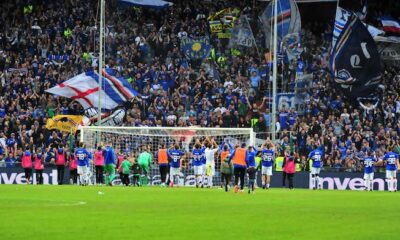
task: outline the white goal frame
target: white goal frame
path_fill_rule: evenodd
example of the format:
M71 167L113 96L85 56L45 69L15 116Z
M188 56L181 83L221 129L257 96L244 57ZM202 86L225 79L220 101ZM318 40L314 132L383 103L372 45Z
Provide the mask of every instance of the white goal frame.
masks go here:
M214 128L192 127L135 127L131 126L127 127L121 126L85 126L79 128L80 132L79 139L86 145L85 141L86 141L85 137L88 132L92 132L91 143L93 145L94 142L98 141L102 142L99 135L93 133L99 132L107 134L116 134L128 136L148 136L163 137L163 136L172 138L185 136L191 129L194 133L193 138L194 136L205 137L221 137L219 138L231 137L235 139L235 136L241 136L241 137L238 143L245 143L254 146L256 139L256 135L252 128ZM160 178L157 167L152 166L150 170L149 179L151 185L158 185L160 182ZM194 181L193 176L193 169L187 169L183 175L183 186L193 186ZM215 184L218 185L221 181L221 176L218 170L216 169L217 174L214 177ZM117 185L121 184L120 180L117 176L113 183ZM97 146L92 146L90 145L88 150L93 152ZM157 131L161 132L157 136ZM165 134L160 134L163 130ZM95 138L99 137L99 139L92 139ZM247 135L248 137L242 138ZM192 142L193 139L189 140Z

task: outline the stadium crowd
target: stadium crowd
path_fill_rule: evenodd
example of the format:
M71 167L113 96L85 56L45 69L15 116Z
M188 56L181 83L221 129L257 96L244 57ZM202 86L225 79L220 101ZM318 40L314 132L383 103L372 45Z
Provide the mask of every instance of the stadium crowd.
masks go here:
M126 104L127 113L123 126L184 126L221 127L253 127L260 137L266 137L271 130L270 78L264 74L268 68L267 60L254 53L236 55L230 54L226 41L217 38L215 34L210 34L207 20L203 17L226 7L238 7L256 17L265 6L254 8L245 5L245 1L220 1L211 3L206 1L176 1L174 7L158 11L139 8L120 8L115 1L107 2L106 42L105 51L107 66L116 70L119 75L127 79L140 94L135 100ZM97 1L17 1L6 1L1 4L0 52L0 150L5 161L11 162L16 160L15 150L43 148L48 153L53 143L68 146L68 133L46 130L46 120L58 114L83 114L83 110L77 102L47 94L45 90L82 72L98 66L97 32L98 10ZM385 66L383 79L385 88L382 107L365 109L345 99L341 93L337 92L328 70L328 51L332 35L332 22L321 23L304 23L302 31L302 43L305 50L301 56L304 66L303 74L312 73L312 87L307 90L304 113L300 113L295 109L279 109L276 118L281 150L294 145L301 158L304 170L309 168L305 158L317 143L325 145L324 166L352 171L361 170L360 160L366 151L374 151L381 157L390 146L400 154L400 97L399 66ZM185 36L198 36L209 35L216 55L205 60L188 62L180 50L180 39ZM296 67L279 65L279 92L293 91ZM256 38L260 40L261 31L255 31Z

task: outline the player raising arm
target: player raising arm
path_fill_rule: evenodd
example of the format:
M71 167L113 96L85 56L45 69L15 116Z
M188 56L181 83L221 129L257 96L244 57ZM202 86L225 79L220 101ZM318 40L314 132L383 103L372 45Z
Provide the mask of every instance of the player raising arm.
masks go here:
M202 151L200 142L196 142L194 146L194 148L192 152L192 164L194 168L194 173L195 177L196 187L197 189L199 186L203 187L202 176L203 170L203 166L202 159L204 154L203 153L203 149Z
M364 178L365 190L370 191L374 190L373 189L374 170L374 165L376 164L376 160L368 150L366 154L367 155L363 158L364 164Z
M77 171L79 176L80 182L81 185L84 186L88 185L88 181L89 181L88 177L89 167L89 153L84 147L83 141L79 143L79 148L76 149L75 154L75 155L77 159Z
M397 190L397 177L396 179L397 170L399 167L399 158L398 154L391 151L384 155L383 160L385 162L386 168L386 179L388 186L388 191L390 192L394 191L395 193Z
M213 177L215 174L215 155L218 150L219 150L218 146L213 138L209 141L206 143L206 148L204 152L206 160L206 165L207 173L206 171L207 179L207 187L210 188L213 186Z
M262 183L263 189L269 189L270 185L270 179L272 175L272 169L273 163L275 159L274 150L272 142L271 142L267 140L265 144L263 146L261 153L261 160L262 170L261 168L262 176Z
M179 184L179 180L181 173L180 174L181 161L184 155L184 152L179 149L179 145L177 144L175 144L173 148L168 150L168 155L171 160L170 167L170 179L171 183L170 186L173 187L175 182L175 177L177 177L177 179L176 183Z
M320 185L320 181L319 177L320 171L322 165L322 161L323 155L322 151L317 148L316 149L311 152L310 151L309 157L312 161L311 178L311 185L314 190L317 189L322 189L322 186Z

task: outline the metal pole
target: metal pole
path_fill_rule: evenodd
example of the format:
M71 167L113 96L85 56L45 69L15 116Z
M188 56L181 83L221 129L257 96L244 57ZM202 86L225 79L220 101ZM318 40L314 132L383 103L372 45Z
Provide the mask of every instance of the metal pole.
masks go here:
M105 15L104 9L105 7L105 0L100 0L100 23L99 46L99 58L98 56L99 62L98 67L99 79L98 104L97 108L98 112L98 121L97 125L100 125L101 119L101 111L102 107L101 102L101 96L102 82L103 76L102 72L103 68L103 49L104 41L103 43L104 37L104 29L105 23L104 25Z
M272 125L272 139L273 143L275 143L276 137L276 109L277 81L277 44L277 33L278 35L277 28L277 17L278 11L277 4L277 0L274 0L274 21L273 42L273 69L272 90Z

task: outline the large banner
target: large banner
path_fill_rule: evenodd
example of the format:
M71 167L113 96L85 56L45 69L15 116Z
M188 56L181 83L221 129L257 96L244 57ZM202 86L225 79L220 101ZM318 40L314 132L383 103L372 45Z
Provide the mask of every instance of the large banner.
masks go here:
M14 166L16 167L0 167L0 184L26 184L26 180L25 176L24 169L18 165ZM47 184L56 185L57 183L57 170L55 166L50 166L52 167L45 167L44 171L43 172L43 183L47 185ZM63 183L68 185L69 181L69 170L67 166L64 171L65 174ZM32 170L32 178L33 184L36 184L36 175L34 170Z
M359 172L355 173L351 172L321 172L320 175L321 181L323 185L323 189L332 190L363 190L366 188L364 186L363 173ZM295 174L294 179L294 188L304 188L313 189L310 185L310 172L300 172ZM387 186L384 173L375 173L373 183L374 190L382 191L387 190ZM282 172L274 172L274 174L271 178L271 187L282 187ZM400 178L400 173L398 173L396 178ZM400 185L398 185L398 189L400 190Z
M75 134L79 126L88 126L90 121L87 117L78 115L57 115L52 118L49 118L46 123L46 128L49 130L57 129L58 130L66 132L72 132Z
M364 190L363 173L359 172L355 173L351 172L328 172L322 171L320 174L321 181L323 185L323 189L332 190ZM6 168L4 167L0 167L0 184L26 184L25 175L23 170L20 166ZM311 189L310 182L310 172L297 172L294 177L294 187L297 188ZM180 180L180 184L186 186L191 187L195 187L195 176L192 168L183 169ZM43 174L44 180L44 184L48 184L57 185L57 171L55 167L46 167ZM373 182L374 190L382 191L387 190L387 185L385 179L385 173L375 173L375 178ZM158 168L154 166L151 169L149 179L150 177L149 185L157 185L161 184L161 180ZM276 170L271 178L271 188L281 188L283 180L282 172L276 172ZM221 177L219 172L216 172L213 181L215 186L219 186L221 183ZM67 166L65 169L64 184L69 184L69 171ZM257 171L257 185L261 187L261 173ZM117 173L117 175L113 182L114 185L120 185L121 181ZM33 169L33 184L36 184L36 178ZM397 174L397 179L400 179L400 173ZM247 176L245 182L245 186L247 186ZM93 180L93 172L90 175ZM400 191L400 184L398 184L398 188ZM130 177L132 181L132 175ZM288 183L286 182L286 188Z

